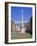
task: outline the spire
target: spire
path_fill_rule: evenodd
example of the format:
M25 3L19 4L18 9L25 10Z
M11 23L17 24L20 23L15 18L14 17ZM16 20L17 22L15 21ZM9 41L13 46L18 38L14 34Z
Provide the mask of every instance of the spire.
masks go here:
M23 8L22 10L22 24L23 22Z
M22 15L23 13L23 8L22 10Z

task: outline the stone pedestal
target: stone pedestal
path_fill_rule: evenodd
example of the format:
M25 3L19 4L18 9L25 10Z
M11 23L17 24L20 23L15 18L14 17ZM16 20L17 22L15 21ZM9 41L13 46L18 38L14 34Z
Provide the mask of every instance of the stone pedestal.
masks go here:
M25 29L24 24L21 24L20 27L20 32L23 34L25 34L26 28Z
M20 29L22 34L25 33L25 32L24 28L22 28Z

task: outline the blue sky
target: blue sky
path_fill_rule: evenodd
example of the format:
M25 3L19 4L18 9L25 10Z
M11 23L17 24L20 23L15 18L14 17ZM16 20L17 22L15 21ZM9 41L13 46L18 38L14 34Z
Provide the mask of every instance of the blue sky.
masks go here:
M17 22L17 21L21 21L22 11L23 9L23 20L25 21L29 21L29 20L32 15L32 7L13 7L12 5L11 10L11 19Z

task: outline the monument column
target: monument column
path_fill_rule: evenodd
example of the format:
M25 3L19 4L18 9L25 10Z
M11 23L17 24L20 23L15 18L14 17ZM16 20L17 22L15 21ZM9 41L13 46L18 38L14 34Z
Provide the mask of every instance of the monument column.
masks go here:
M22 17L20 26L20 30L22 34L25 34L25 30L23 18L23 9L22 12Z

